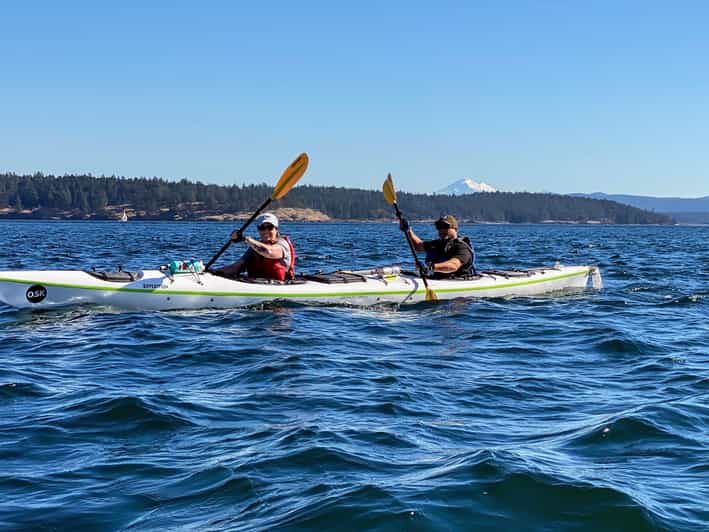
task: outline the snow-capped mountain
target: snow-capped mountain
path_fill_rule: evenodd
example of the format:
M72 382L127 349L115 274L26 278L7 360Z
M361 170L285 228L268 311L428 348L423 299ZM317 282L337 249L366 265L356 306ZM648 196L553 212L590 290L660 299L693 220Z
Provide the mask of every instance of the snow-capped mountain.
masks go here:
M463 178L436 192L439 194L460 195L482 192L497 192L497 189L483 182L477 182L469 178Z

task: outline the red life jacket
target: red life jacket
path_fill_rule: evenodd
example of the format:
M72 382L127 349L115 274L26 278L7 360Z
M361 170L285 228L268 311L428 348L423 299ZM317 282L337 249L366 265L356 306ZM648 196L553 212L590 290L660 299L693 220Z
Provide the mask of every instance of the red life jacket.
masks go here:
M281 236L287 243L290 249L290 262L288 266L284 265L282 259L270 259L265 257L250 249L246 259L246 266L248 277L255 278L265 278L283 281L287 279L293 279L295 276L295 264L296 256L294 247L290 239L286 236Z

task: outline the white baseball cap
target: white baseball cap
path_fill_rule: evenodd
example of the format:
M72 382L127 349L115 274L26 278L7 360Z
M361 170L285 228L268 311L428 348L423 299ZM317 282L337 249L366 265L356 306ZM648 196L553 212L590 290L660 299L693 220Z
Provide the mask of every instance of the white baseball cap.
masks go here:
M279 226L279 220L274 214L270 213L264 213L258 220L257 227L265 223L269 223L278 229Z

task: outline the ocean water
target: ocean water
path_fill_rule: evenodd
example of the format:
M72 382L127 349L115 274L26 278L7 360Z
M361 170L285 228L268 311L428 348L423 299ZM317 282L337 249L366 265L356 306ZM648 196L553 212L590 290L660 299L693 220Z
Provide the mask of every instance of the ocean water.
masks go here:
M479 269L591 263L601 266L606 288L599 292L523 299L465 300L397 308L279 305L226 311L128 312L94 306L33 313L0 306L0 529L5 530L363 530L707 530L709 524L709 227L474 225L463 228L476 244ZM0 269L150 268L174 259L209 258L230 234L227 223L4 222L0 223ZM394 224L285 224L298 249L300 271L411 263L405 241ZM418 234L433 236L432 227L416 225Z

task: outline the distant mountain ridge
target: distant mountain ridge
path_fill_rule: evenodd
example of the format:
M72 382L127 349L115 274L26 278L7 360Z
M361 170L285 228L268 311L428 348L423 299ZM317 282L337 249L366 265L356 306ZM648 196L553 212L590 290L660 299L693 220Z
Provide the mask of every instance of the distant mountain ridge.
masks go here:
M679 223L690 223L709 224L709 196L694 198L660 197L616 194L608 194L598 192L589 194L578 193L571 196L613 201L645 210L670 215Z
M497 189L486 183L482 182L478 182L469 178L464 178L450 184L446 187L437 191L437 194L458 195L462 195L483 192L497 192Z
M616 194L608 194L600 192L593 193L581 193L571 194L572 196L596 199L605 199L617 202L647 210L672 214L674 213L705 212L709 213L709 196L694 198L662 197Z

